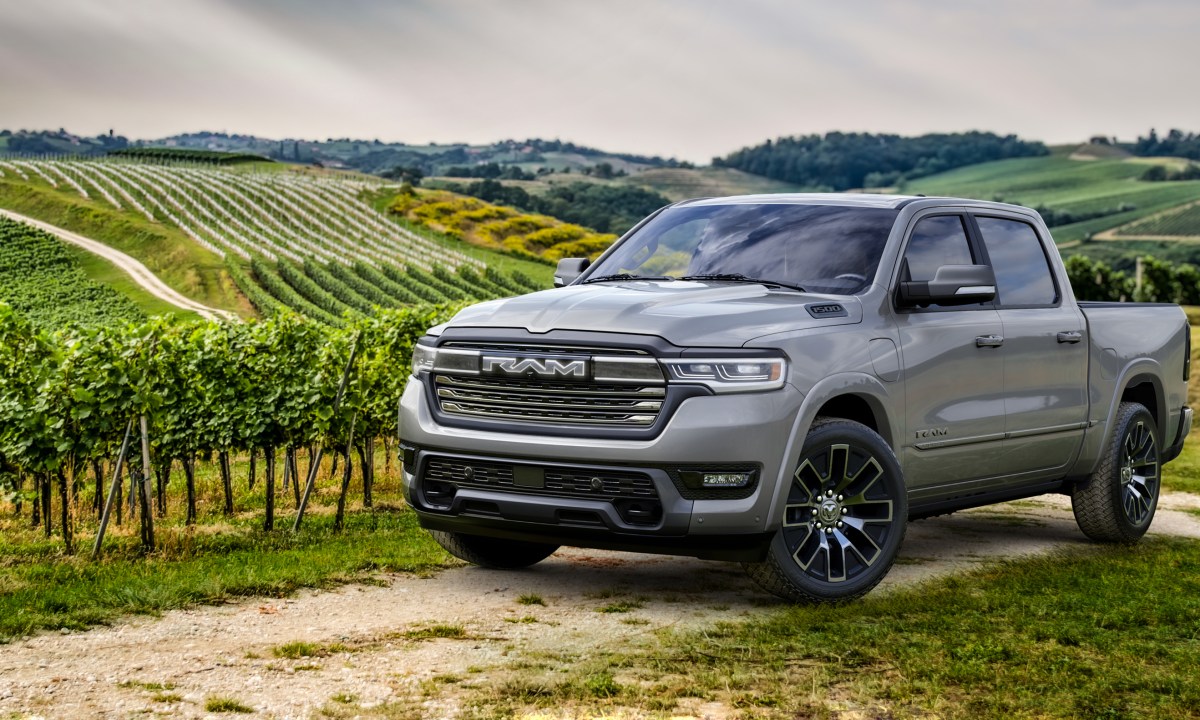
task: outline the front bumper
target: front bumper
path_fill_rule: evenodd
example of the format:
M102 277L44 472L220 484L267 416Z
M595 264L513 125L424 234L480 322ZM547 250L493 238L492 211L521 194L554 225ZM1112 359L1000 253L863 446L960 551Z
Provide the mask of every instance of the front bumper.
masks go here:
M400 437L408 457L403 476L404 495L426 528L560 544L737 559L757 559L768 540L767 515L782 477L787 472L783 449L789 447L803 395L790 385L773 392L702 396L687 399L677 408L658 435L648 439L609 439L547 436L531 423L513 423L509 432L443 426L435 420L420 382L411 380L400 404ZM432 460L478 467L533 468L563 476L637 476L648 482L659 505L647 502L640 514L630 512L633 501L540 490L469 483L454 487L453 498L430 498L425 492ZM706 491L699 494L680 487L678 469L749 467L758 468L754 491L723 498Z

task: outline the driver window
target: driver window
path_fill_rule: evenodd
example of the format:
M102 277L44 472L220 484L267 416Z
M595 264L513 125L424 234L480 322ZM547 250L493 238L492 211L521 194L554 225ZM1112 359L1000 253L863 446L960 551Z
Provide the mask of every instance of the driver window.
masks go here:
M957 215L927 217L919 221L913 231L905 251L905 267L908 277L904 279L918 282L932 280L938 268L944 265L969 265L974 263L962 217Z

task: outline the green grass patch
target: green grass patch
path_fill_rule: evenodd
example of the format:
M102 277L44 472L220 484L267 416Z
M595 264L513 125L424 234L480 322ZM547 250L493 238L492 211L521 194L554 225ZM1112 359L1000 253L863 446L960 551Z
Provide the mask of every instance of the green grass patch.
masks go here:
M255 712L253 708L248 706L233 698L217 696L209 698L205 703L205 710L209 712L224 713L232 713L247 714Z
M414 641L437 639L467 639L468 635L462 625L439 624L435 624L425 627L407 631L401 634L403 638Z
M267 533L258 529L255 514L213 532L167 526L160 528L161 551L145 559L138 555L136 536L117 531L101 561L61 557L60 543L11 522L0 523L0 534L7 540L0 548L0 643L44 629L83 629L92 625L109 623L126 614L152 614L197 604L216 603L243 596L283 597L302 587L325 587L369 578L372 572L425 572L452 564L447 555L418 526L414 514L406 509L384 509L349 514L345 532L334 532L330 514L313 512L299 535L283 530Z
M527 593L518 597L516 603L524 605L534 605L545 606L546 604L543 598L539 595L531 593Z
M640 609L644 606L642 602L636 601L619 601L599 607L596 612L605 613L626 613L636 609Z
M296 641L275 647L272 651L273 655L278 658L295 659L306 657L311 657L320 656L324 654L322 647L317 644L303 641Z
M1200 713L1200 684L1195 682L1195 660L1200 654L1200 542L1153 540L1134 547L1093 547L1084 551L1002 563L907 590L874 594L859 602L827 607L789 607L757 620L722 623L699 632L662 630L651 647L584 661L481 689L472 704L483 714L519 713L528 706L559 707L583 696L642 711L670 710L679 699L699 697L753 710L755 718L834 717L846 707L868 717L1017 718L1190 718ZM596 680L617 667L640 683ZM586 692L592 687L612 689L612 694Z

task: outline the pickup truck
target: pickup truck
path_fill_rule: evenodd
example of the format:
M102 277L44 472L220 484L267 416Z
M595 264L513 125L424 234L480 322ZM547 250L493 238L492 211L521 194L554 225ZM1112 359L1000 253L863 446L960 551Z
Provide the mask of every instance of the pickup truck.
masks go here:
M836 602L860 596L878 584L894 563L909 521L966 508L1050 493L1069 494L1080 531L1096 541L1136 543L1154 519L1163 464L1178 456L1193 421L1185 400L1191 353L1186 315L1174 304L1076 302L1051 235L1037 212L1020 206L960 199L858 194L783 194L688 200L663 208L638 224L595 261L564 258L557 268L555 289L474 305L418 340L399 410L404 495L422 524L452 555L488 568L518 568L535 564L563 545L683 555L740 562L762 588L794 602Z

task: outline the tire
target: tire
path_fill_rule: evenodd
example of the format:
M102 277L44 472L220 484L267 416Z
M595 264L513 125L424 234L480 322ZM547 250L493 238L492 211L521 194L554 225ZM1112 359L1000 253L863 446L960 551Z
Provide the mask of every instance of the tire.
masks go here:
M528 567L542 561L558 550L558 545L535 543L484 537L452 532L430 530L430 533L436 542L450 554L469 563L487 568L498 569L516 569Z
M1122 402L1117 411L1109 443L1098 467L1085 484L1072 490L1072 504L1075 518L1081 531L1093 541L1135 544L1147 531L1155 514L1160 489L1161 469L1158 431L1151 413L1140 403Z
M772 539L765 561L743 565L750 577L765 590L789 601L804 603L835 603L859 598L876 586L890 570L902 543L907 523L907 493L900 466L889 445L875 432L860 423L842 419L817 418L806 437L788 493L781 526Z

